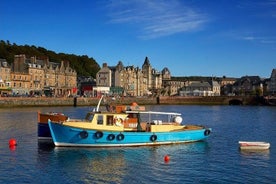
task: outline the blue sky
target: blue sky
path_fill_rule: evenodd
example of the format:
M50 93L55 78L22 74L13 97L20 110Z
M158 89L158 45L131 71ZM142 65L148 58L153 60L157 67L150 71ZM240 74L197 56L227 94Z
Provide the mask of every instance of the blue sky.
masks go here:
M262 0L258 1L250 0L214 0L210 1L202 0L192 0L188 1L180 0L87 0L0 0L0 40L7 40L18 45L34 45L58 52L80 55L87 55L94 58L100 66L105 62L112 66L116 65L121 60L125 66L132 65L141 67L147 55L153 68L160 71L167 66L173 76L216 76L239 77L247 75L257 75L261 77L270 77L273 68L276 68L276 0Z

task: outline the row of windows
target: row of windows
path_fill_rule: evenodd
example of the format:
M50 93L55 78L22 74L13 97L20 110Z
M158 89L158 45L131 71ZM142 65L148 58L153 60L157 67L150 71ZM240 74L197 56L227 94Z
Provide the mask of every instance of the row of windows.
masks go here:
M19 82L19 83L14 82L13 85L14 88L18 87L21 88L28 88L28 84L27 83L23 83ZM34 84L35 89L36 88L39 88L40 86L40 84ZM31 89L33 86L31 82L30 87Z
M0 68L1 72L6 73L10 73L10 69L8 68L2 68L1 70Z

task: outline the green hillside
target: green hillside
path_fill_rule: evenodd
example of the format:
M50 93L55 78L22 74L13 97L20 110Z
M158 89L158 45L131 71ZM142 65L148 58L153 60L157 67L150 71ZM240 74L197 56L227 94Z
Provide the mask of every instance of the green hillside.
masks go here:
M100 70L100 67L96 61L92 58L90 58L86 55L78 56L79 55L60 53L55 53L54 51L48 50L42 47L38 47L33 45L31 46L27 45L21 46L23 45L10 44L9 41L6 42L2 40L0 42L0 58L5 59L6 59L8 63L12 63L14 59L14 55L24 54L28 57L36 56L38 58L46 58L48 57L50 62L54 62L59 63L63 60L64 61L69 61L72 68L76 70L78 76L91 76L95 78L96 77L96 73Z

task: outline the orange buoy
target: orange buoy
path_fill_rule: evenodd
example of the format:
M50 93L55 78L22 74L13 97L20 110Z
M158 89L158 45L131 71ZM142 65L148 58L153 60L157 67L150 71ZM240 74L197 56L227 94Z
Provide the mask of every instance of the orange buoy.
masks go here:
M164 161L167 162L171 161L170 160L170 159L169 155L165 155L164 157Z
M17 144L16 139L13 138L9 140L9 146L12 147L16 146Z

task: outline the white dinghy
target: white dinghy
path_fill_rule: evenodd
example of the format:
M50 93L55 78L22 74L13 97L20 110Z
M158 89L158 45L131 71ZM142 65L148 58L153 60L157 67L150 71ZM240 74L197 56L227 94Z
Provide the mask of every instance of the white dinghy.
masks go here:
M240 149L243 150L266 150L270 148L270 143L264 142L260 142L244 141L239 141Z

